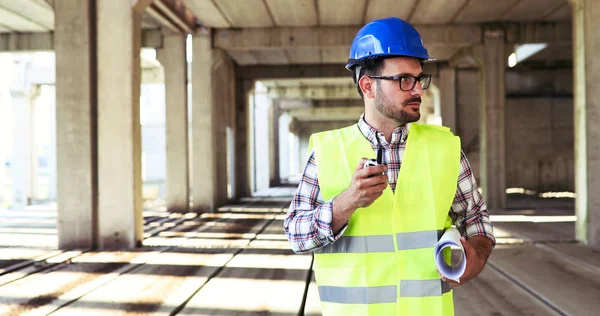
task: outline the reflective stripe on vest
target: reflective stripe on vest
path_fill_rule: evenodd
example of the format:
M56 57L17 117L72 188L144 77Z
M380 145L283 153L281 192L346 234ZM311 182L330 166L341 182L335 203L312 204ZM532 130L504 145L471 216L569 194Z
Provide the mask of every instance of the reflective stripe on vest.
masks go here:
M364 304L387 303L397 302L397 286L390 286L362 287L349 287L327 286L318 286L320 298L322 302L328 302L350 304Z
M403 233L397 233L396 236L398 246L398 250L403 250L434 247L444 231L438 230L430 230L428 231L413 232Z
M319 286L318 288L321 301L326 302L349 304L365 304L388 303L392 303L396 302L398 297L421 297L440 296L450 291L451 289L450 285L438 279L434 280L405 280L400 282L400 295L398 295L396 286L355 287L323 286Z
M395 252L394 245L393 236L389 235L382 235L380 236L342 236L334 243L319 249L314 253L357 253L380 252Z
M393 237L390 235L377 235L375 236L342 236L334 243L314 251L319 254L330 253L359 253L382 252L395 252ZM396 236L398 250L405 250L421 248L429 248L434 247L442 233L441 229L426 231L403 233L397 233Z

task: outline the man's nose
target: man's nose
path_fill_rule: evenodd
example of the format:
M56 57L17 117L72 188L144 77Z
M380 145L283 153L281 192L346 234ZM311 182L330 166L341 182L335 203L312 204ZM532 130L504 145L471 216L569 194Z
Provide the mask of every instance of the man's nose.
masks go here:
M420 81L417 81L415 84L414 88L411 90L411 94L412 96L416 96L420 97L424 94L424 90L422 88Z

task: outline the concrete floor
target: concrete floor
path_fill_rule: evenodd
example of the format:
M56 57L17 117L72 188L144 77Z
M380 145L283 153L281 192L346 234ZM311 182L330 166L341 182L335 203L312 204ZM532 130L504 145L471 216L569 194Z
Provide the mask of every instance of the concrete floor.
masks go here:
M240 204L221 207L217 213L176 215L158 211L145 211L145 247L134 251L56 251L55 213L50 210L6 211L1 213L0 236L0 315L308 315L319 315L319 299L311 271L312 257L308 255L295 255L290 250L282 229L282 223L293 189L279 188L243 200ZM600 293L600 252L577 244L573 241L572 200L545 200L512 196L507 211L493 215L498 242L488 266L480 276L455 291L456 315L597 315Z

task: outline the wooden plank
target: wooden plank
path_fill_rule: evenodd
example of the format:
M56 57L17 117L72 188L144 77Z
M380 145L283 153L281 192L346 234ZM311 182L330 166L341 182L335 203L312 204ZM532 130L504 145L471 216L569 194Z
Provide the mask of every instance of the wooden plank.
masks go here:
M507 247L501 246L496 248L492 254L491 261L493 265L516 280L559 308L567 314L576 315L589 315L596 314L597 308L597 299L600 295L600 274L591 272L557 258L555 254L545 251L533 245L520 245Z
M467 316L491 315L500 316L504 315L508 316L531 315L558 315L555 311L551 309L536 298L490 267L486 267L478 277L474 279L454 290L455 314Z

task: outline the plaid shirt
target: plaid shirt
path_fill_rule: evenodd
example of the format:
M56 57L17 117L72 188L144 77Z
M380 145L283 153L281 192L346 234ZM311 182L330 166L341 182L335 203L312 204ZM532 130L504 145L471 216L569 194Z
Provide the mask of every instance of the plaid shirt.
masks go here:
M324 201L320 193L316 163L314 152L311 152L296 194L291 203L284 224L285 231L294 251L298 253L313 251L337 240L343 233L347 226L347 223L336 236L332 231L331 226L333 205L332 200ZM454 223L466 238L477 235L489 237L495 244L493 229L485 203L480 193L466 156L461 150L460 167L456 193L449 213ZM363 135L367 138L376 152L379 146L377 141L377 137L383 148L383 162L388 168L387 172L389 185L394 193L406 144L409 126L400 126L393 131L391 145L386 141L384 135L373 128L361 116L358 126Z

